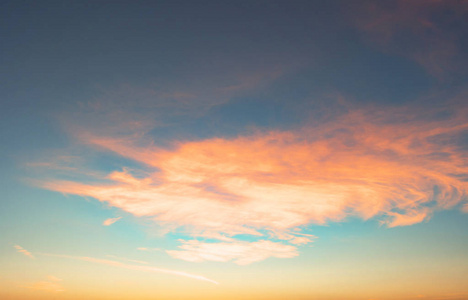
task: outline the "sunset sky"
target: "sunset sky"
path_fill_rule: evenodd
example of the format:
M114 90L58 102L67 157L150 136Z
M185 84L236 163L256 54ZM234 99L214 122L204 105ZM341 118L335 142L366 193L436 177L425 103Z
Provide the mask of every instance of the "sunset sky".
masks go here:
M338 1L221 1L11 1L0 2L0 194L0 299L128 300L139 299L240 299L407 300L468 300L468 0Z

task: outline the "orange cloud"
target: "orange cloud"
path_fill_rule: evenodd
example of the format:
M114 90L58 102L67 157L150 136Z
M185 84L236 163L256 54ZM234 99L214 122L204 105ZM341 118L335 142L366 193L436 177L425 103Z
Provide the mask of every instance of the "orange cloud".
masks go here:
M30 252L18 245L14 245L14 248L17 249L17 252L24 254L24 255L29 257L29 258L33 259L35 258Z
M79 135L85 142L153 167L154 171L143 178L134 176L129 168L113 172L106 177L107 183L86 184L68 181L51 181L40 183L45 188L65 193L92 197L137 216L151 218L169 231L180 227L194 237L216 238L220 243L183 242L181 249L167 252L174 257L194 261L211 259L221 261L251 262L271 256L290 257L295 255L296 247L284 243L298 245L313 242L313 236L304 235L299 229L306 225L342 221L349 216L357 216L366 219L377 217L390 227L411 225L427 220L438 210L452 208L466 200L468 165L466 154L457 143L457 138L468 130L465 109L453 110L450 118L437 118L437 109L421 117L402 109L382 110L369 108L351 110L333 121L295 131L273 131L227 139L215 138L198 141L179 142L171 149L139 146L141 142L135 137L101 137L86 133ZM264 239L266 235L283 242L274 244L277 249L288 249L285 255L271 251L266 241L251 242L255 259L247 259L242 253L233 255L231 249L252 249L235 238L241 233ZM213 248L221 252L219 257L212 256Z
M103 223L104 226L109 226L113 224L122 218L123 217L115 217L117 218L112 218L106 219Z

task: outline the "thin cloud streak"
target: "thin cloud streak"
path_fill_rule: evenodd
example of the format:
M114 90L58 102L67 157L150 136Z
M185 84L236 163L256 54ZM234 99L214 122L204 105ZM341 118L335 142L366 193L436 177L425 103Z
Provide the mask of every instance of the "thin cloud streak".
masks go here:
M148 262L139 260L130 259L122 257L120 257L113 255L105 255L108 257L116 259L125 261L132 262L140 264L149 264Z
M137 250L142 251L149 251L147 252L156 251L162 251L162 249L158 248L152 248L142 247L138 247Z
M44 253L40 253L41 255L53 257L66 258L70 259L86 261L104 265L107 265L127 269L146 272L158 273L162 273L180 276L209 282L216 284L220 284L213 280L200 275L193 274L181 271L172 270L147 266L136 265L126 264L116 261L111 260L101 259L90 257L76 256L56 254Z
M123 217L115 217L117 218L112 218L106 219L103 223L104 226L109 226L113 224L122 218Z
M24 254L24 255L30 257L28 258L34 259L35 257L31 254L32 253L28 251L22 247L18 245L14 245L14 248L17 249L17 252Z

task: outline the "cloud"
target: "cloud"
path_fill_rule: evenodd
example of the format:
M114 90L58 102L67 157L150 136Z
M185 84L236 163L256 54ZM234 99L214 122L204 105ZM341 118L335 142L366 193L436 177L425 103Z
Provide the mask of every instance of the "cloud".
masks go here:
M109 226L113 224L122 218L123 217L115 217L117 218L112 218L106 219L103 223L104 226Z
M462 211L466 213L468 213L468 203L467 203L462 207Z
M62 280L54 276L48 276L46 281L40 281L27 286L22 286L25 288L50 292L56 293L65 291L65 290L58 282Z
M306 235L300 230L309 225L344 221L350 216L365 219L376 218L389 227L405 226L427 221L437 210L450 209L465 202L468 183L468 161L461 140L468 133L467 110L454 104L453 108L437 107L418 115L418 107L387 109L350 107L348 112L324 123L291 131L268 131L230 138L214 138L195 141L178 141L168 148L159 148L144 140L147 136L132 137L100 136L86 132L79 136L87 144L141 163L150 170L143 176L136 170L123 167L121 171L114 171L94 183L54 180L39 182L42 187L59 192L91 197L139 217L150 218L168 231L182 228L186 234L194 238L215 239L217 243L201 243L195 240L182 242L182 249L167 252L174 257L190 260L213 258L212 249L219 249L223 253L215 259L219 261L251 262L271 256L282 257L264 247L257 247L251 259L231 256L231 249L248 248L243 235L249 235L252 245L266 245L265 237L272 239L278 249L288 249L289 253L296 253L296 245L311 243L314 237Z
M116 259L125 261L132 262L140 264L148 264L148 262L144 261L137 260L131 259L120 257L113 255L105 255L108 257Z
M409 210L404 214L402 214L394 212L387 213L393 217L393 221L389 224L389 227L406 226L411 225L422 222L428 218L428 213L429 209L425 208L421 208L421 209L413 211Z
M239 71L219 72L209 75L209 79L197 75L185 80L188 84L182 89L173 86L172 82L161 83L157 85L140 86L126 84L102 90L92 100L79 103L78 107L74 106L66 113L62 113L58 117L63 129L72 134L77 134L77 131L85 130L99 134L137 136L144 132L148 132L156 128L167 128L173 125L187 124L203 116L213 108L227 103L233 98L249 91L268 86L287 73L300 67L300 63L280 63L276 61L255 68L253 63ZM64 164L58 159L49 159L45 161L29 163L30 166L55 167ZM59 157L67 156L59 153Z
M41 255L48 256L65 258L84 261L91 262L99 264L112 266L127 269L146 272L158 273L162 273L191 278L203 281L212 282L210 283L218 284L218 282L200 275L193 274L181 271L172 270L168 269L156 268L157 267L146 266L127 264L112 260L101 259L97 258L80 256L74 256L57 254L41 253Z
M142 251L163 251L159 248L152 248L142 247L138 247L137 250Z
M211 261L225 262L232 260L237 264L244 265L263 260L269 257L288 258L294 257L298 255L297 248L293 246L264 240L261 240L257 242L244 242L222 243L206 243L195 240L188 241L182 241L182 245L178 247L183 250L173 250L165 251L172 257L192 262Z
M466 1L415 0L411 1L399 0L390 3L371 1L366 1L351 9L354 24L364 33L365 37L385 52L397 54L410 58L423 67L431 74L440 78L455 71L463 71L467 62L463 57L462 43L463 33L457 32L458 22L463 22L468 10L468 5Z
M73 171L75 172L79 170L77 167L80 163L83 163L82 158L76 156L64 155L54 155L54 157L47 157L45 161L41 161L29 162L24 163L24 166L30 168L49 169L54 170Z
M24 254L24 255L29 257L29 258L33 259L35 258L30 252L18 245L14 245L14 248L17 249L17 252Z

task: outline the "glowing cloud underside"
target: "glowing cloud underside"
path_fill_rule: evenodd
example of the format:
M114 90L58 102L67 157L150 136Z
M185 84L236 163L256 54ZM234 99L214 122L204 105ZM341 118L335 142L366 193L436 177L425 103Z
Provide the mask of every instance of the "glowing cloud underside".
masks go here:
M154 172L143 178L134 177L131 170L117 171L108 174L108 184L92 184L53 180L41 183L43 187L60 192L93 197L137 216L153 218L155 222L171 230L181 227L194 237L199 236L217 239L222 242L202 243L195 241L183 241L180 250L168 251L171 256L191 261L213 260L218 261L233 260L237 263L244 264L270 257L292 257L298 254L296 245L310 243L313 237L300 233L300 226L341 221L348 216L357 216L366 219L377 217L390 227L410 225L426 220L437 210L453 208L466 200L468 169L466 156L457 143L457 137L467 132L468 126L462 110L445 120L429 120L391 112L354 110L332 122L291 132L276 131L228 139L220 138L178 143L173 150L139 146L141 137L96 136L82 131L79 136L85 143L105 149L155 168ZM257 235L259 240L250 243L236 239L237 234Z

